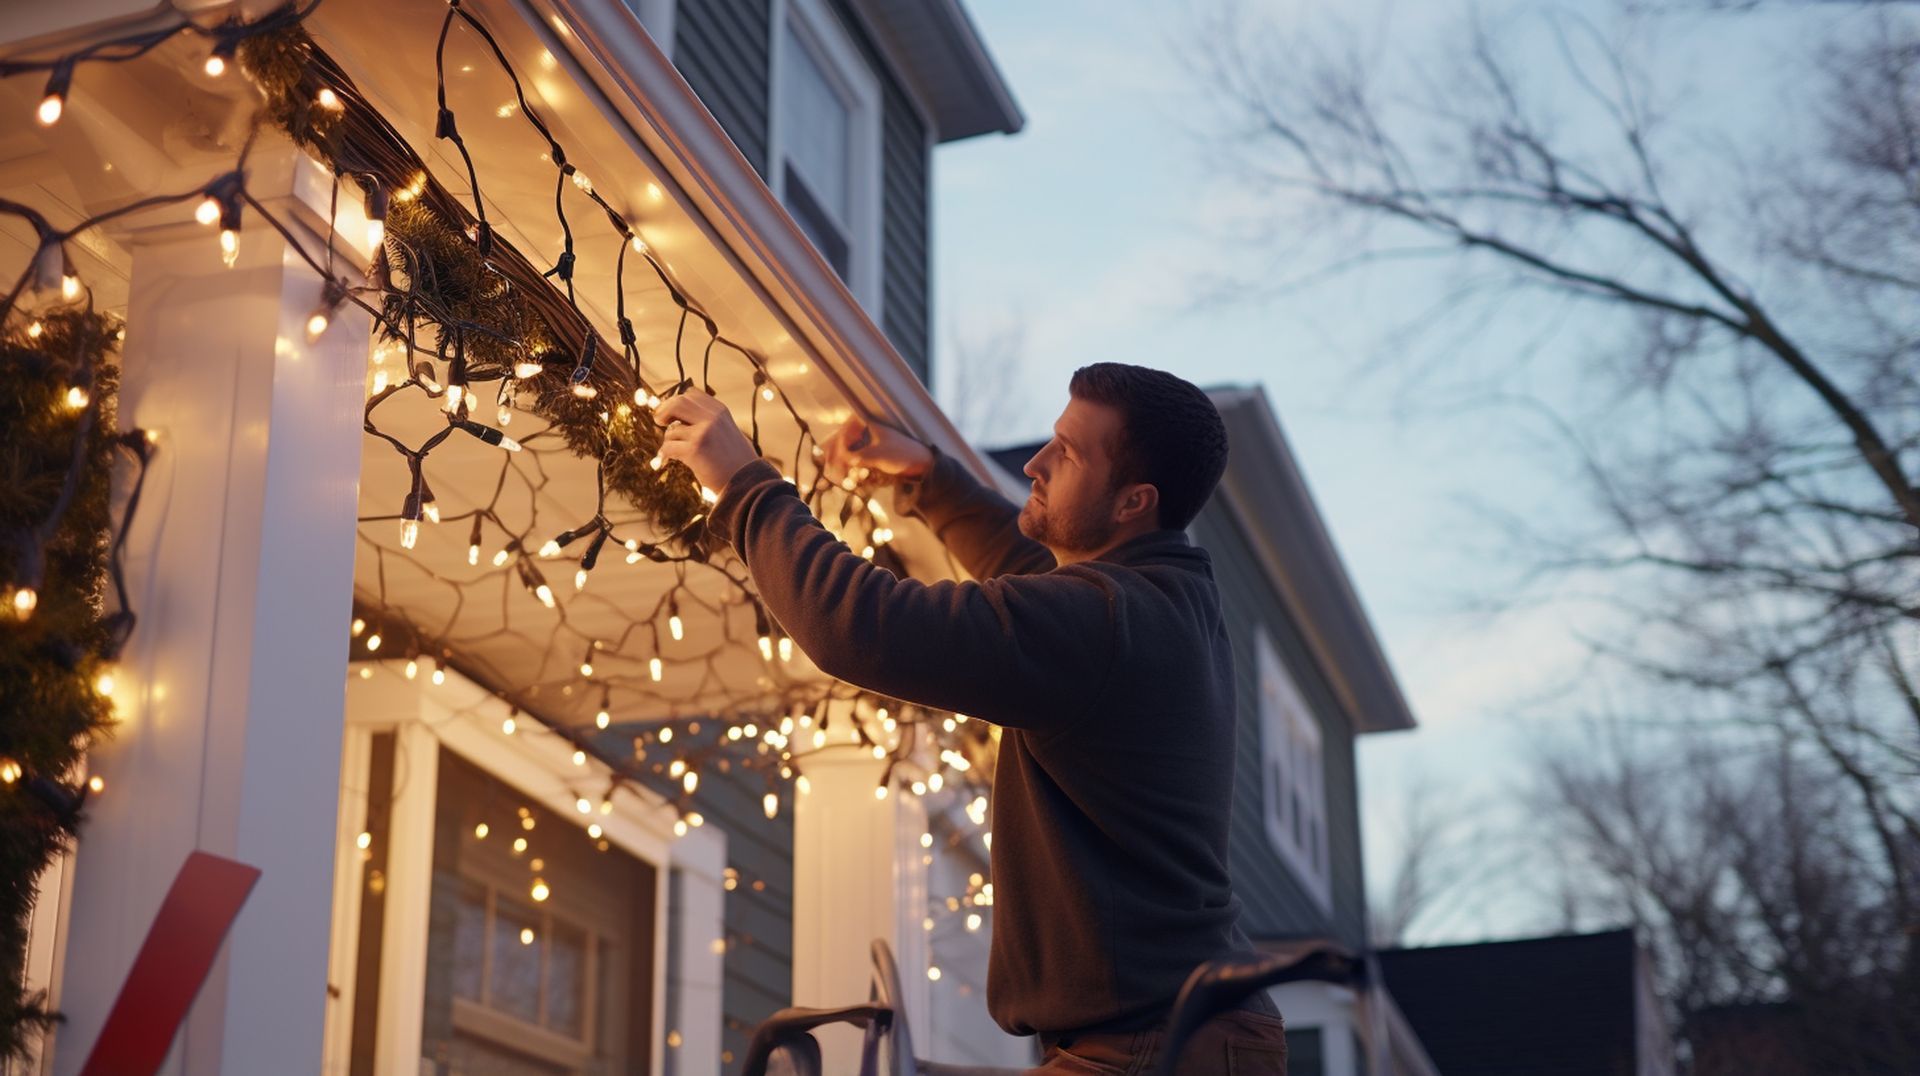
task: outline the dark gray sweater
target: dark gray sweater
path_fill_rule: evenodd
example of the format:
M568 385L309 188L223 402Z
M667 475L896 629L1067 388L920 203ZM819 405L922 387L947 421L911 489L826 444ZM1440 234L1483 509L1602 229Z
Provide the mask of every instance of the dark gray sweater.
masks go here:
M1145 534L1092 561L1058 568L1047 549L1018 533L1016 507L978 484L957 462L939 456L925 480L904 486L896 506L924 517L977 582L926 582L899 578L852 553L828 533L771 465L757 461L731 479L714 508L712 523L742 556L769 610L824 673L893 697L984 719L1004 727L991 805L994 914L987 998L992 1017L1011 1034L1133 1029L1159 1023L1188 974L1204 959L1250 950L1226 870L1235 720L1232 658L1208 555L1177 530Z

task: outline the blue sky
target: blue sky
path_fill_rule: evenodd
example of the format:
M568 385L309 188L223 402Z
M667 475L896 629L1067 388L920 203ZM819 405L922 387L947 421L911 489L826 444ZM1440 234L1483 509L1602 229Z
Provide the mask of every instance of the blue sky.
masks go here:
M1518 555L1488 512L1559 520L1583 509L1543 424L1523 411L1471 404L1486 377L1553 401L1580 398L1582 352L1606 344L1606 333L1586 312L1535 303L1479 330L1416 316L1443 301L1452 278L1444 261L1377 270L1260 301L1215 302L1210 281L1288 272L1292 238L1281 234L1267 250L1250 249L1244 219L1299 207L1254 205L1211 167L1193 76L1177 57L1191 20L1185 4L1080 0L967 0L970 11L1029 117L1024 133L943 146L935 155L936 365L952 362L956 340L978 342L1017 325L1024 346L1006 414L986 438L1000 444L1040 438L1064 401L1067 375L1084 362L1110 358L1165 367L1202 384L1264 384L1422 726L1414 732L1364 738L1359 755L1370 886L1378 887L1395 855L1411 788L1425 784L1446 807L1503 832L1517 823L1513 794L1527 781L1529 751L1579 708L1587 651L1581 637L1603 629L1599 606L1562 589L1494 614L1484 607L1514 597ZM1553 911L1512 872L1439 913L1416 937L1426 941L1506 936L1551 929ZM1378 2L1341 8L1363 40L1388 52L1421 44L1467 5ZM1754 48L1712 48L1683 34L1660 43L1659 62L1706 84L1753 85L1751 66L1772 63L1762 18ZM1726 133L1767 122L1768 109L1710 94L1691 98L1707 123ZM1298 271L1312 270L1325 248L1299 250ZM1312 5L1270 4L1284 24ZM1451 356L1443 377L1423 373L1439 354Z

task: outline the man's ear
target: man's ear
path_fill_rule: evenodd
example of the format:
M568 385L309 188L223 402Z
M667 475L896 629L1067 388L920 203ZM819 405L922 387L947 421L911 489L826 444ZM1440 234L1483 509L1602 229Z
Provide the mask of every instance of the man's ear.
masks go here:
M1114 522L1121 524L1127 524L1141 518L1152 518L1158 507L1158 489L1150 484L1135 484L1127 488L1115 511Z

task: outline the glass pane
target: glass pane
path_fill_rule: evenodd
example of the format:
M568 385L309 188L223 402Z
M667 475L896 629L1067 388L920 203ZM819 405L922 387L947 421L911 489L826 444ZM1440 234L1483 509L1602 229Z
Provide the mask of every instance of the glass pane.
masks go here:
M831 219L844 226L850 216L851 196L849 186L852 120L850 107L830 80L813 50L789 24L784 30L780 95L783 153L806 180L815 198Z
M1316 1027L1297 1029L1290 1029L1285 1032L1287 1044L1287 1070L1290 1076L1323 1076L1325 1070L1321 1030Z
M455 892L454 933L453 989L455 996L478 1001L482 998L486 931L486 899L483 887L468 881L462 881Z
M495 921L492 937L492 962L489 1006L533 1024L538 1019L541 951L545 942L538 912L497 895Z
M571 1038L580 1038L584 1031L584 1011L587 998L586 969L586 936L584 931L555 921L548 940L549 953L547 1027Z
M813 197L805 181L790 165L786 171L786 205L796 222L843 280L849 276L849 244L837 227L821 209Z

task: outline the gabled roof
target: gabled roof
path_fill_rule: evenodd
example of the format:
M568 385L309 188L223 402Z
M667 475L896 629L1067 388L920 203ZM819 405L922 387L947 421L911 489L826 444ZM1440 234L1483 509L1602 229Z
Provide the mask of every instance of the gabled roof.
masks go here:
M851 6L895 64L896 72L924 105L933 124L935 141L945 143L992 132L1015 134L1024 127L1024 117L1005 80L959 0L850 0Z
M1496 1076L1549 1073L1559 1076L1630 1076L1637 1071L1636 1000L1638 952L1631 929L1601 933L1422 948L1380 950L1377 954L1382 979L1440 1072Z
M1357 733L1412 729L1416 722L1262 388L1227 387L1208 391L1227 426L1230 448L1229 464L1210 505L1222 505L1239 521L1266 574L1282 598ZM1026 461L1042 446L1037 443L986 450L986 456L1017 477Z

